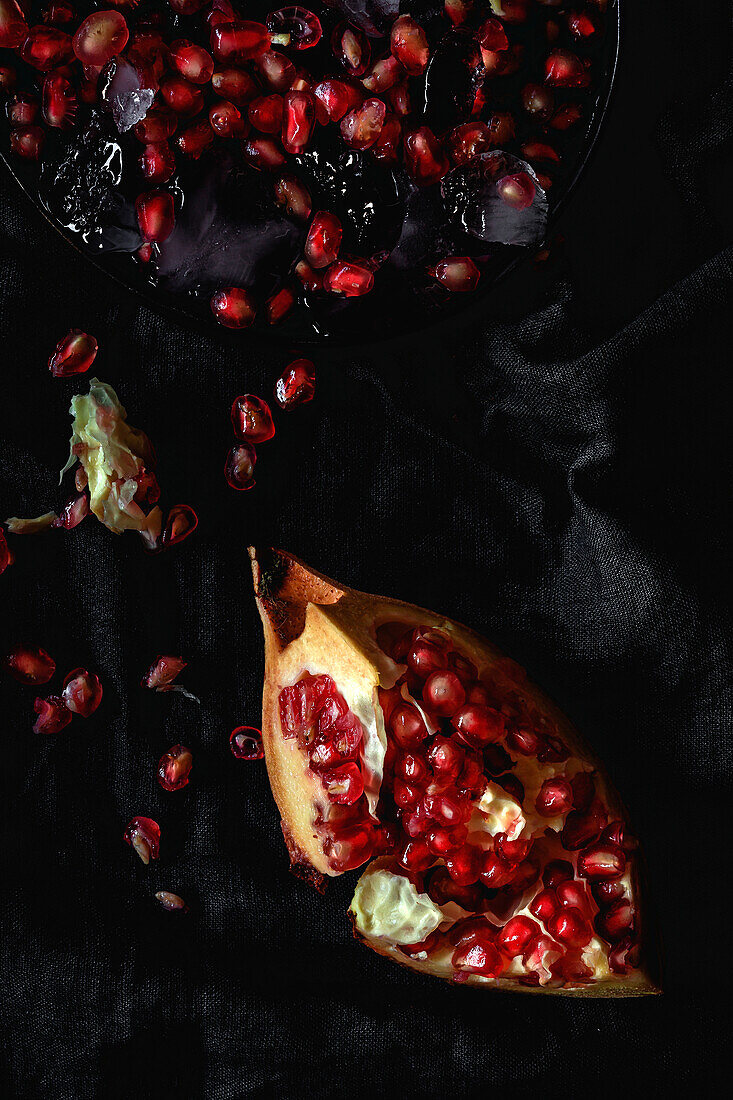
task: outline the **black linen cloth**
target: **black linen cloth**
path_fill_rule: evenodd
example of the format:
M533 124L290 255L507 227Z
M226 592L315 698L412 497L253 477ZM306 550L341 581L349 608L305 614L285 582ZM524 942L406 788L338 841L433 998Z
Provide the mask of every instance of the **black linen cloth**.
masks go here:
M564 250L545 266L526 265L498 289L485 317L350 352L316 352L318 399L278 421L278 436L261 449L256 490L238 496L225 486L221 469L231 440L228 406L238 392L269 393L289 354L176 326L85 264L43 221L0 171L0 314L3 442L0 458L1 515L34 515L60 503L56 474L66 457L69 400L79 383L51 381L45 363L57 339L73 325L95 333L101 348L92 372L115 386L133 424L147 430L156 446L165 501L191 503L200 515L200 530L176 551L150 558L132 535L116 539L92 519L73 532L12 539L17 561L0 580L0 649L22 639L45 645L63 673L79 664L99 671L106 694L97 715L51 738L31 734L33 691L2 678L1 996L3 1096L16 1098L250 1097L447 1096L618 1096L635 1089L710 1091L727 1061L725 1013L713 989L730 981L729 805L731 781L730 612L730 361L733 275L731 15L729 5L654 1L627 6L618 88L592 164L563 218ZM608 765L646 850L665 964L664 997L608 1003L486 994L420 978L371 954L353 942L345 916L355 876L335 882L323 899L291 878L263 764L237 763L228 750L228 733L238 723L258 725L263 652L245 553L249 541L280 544L344 583L435 608L483 632L521 662L569 714ZM139 679L158 652L183 653L191 664L180 679L203 703L142 691ZM154 775L159 754L180 740L195 754L191 784L176 795L161 792ZM121 839L134 814L148 814L162 823L162 859L145 868ZM159 888L179 892L192 908L184 917L160 911L152 895Z

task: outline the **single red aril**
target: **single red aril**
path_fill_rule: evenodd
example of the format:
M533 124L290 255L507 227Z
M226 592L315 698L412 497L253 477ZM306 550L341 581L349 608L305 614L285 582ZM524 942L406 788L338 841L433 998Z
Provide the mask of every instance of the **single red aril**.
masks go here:
M8 96L14 91L17 81L17 75L16 71L12 66L0 65L0 96L4 95ZM0 14L0 20L3 18Z
M178 119L175 113L168 106L152 107L143 119L136 124L133 129L136 138L144 144L154 144L166 140L175 133L178 123Z
M321 781L328 798L331 802L342 805L352 805L364 794L364 781L357 763L351 762L321 773Z
M362 263L343 261L337 261L326 269L323 279L323 289L331 293L338 294L348 297L357 297L369 293L373 287L374 280L373 273Z
M155 897L161 905L164 910L171 912L179 912L184 913L189 911L189 907L179 895L168 891L159 891L155 893Z
M458 165L465 163L475 156L492 148L494 144L491 132L485 122L476 120L459 125L448 134L446 140L446 148L452 161Z
M136 199L135 207L139 228L144 241L152 243L161 243L168 239L175 226L175 213L173 196L168 192L157 190L142 194Z
M496 850L489 850L482 854L480 865L480 877L485 886L490 889L496 889L506 886L511 880L513 876L513 866L504 861Z
M634 912L632 904L628 898L621 897L611 903L607 909L597 915L595 925L599 934L611 943L621 940L633 931L634 921Z
M448 659L443 647L434 643L431 639L418 638L406 654L406 662L409 668L419 679L426 680L432 673L447 668Z
M506 32L503 25L499 19L493 16L486 19L479 29L477 35L480 43L483 48L489 51L496 52L500 52L509 48L509 43Z
M166 105L179 116L186 117L192 117L200 112L204 104L204 94L201 86L192 83L178 75L172 75L162 81L160 87L160 94Z
M132 819L127 826L123 835L125 842L132 847L145 865L149 864L150 860L155 860L159 859L160 828L157 822L150 818L139 816Z
M38 25L31 28L20 50L22 59L32 67L42 72L46 72L64 65L73 57L72 39L68 34L55 28Z
M240 20L212 26L210 40L213 53L217 60L234 64L256 58L270 49L270 35L266 27L260 23L244 20Z
M225 138L240 135L249 130L246 121L237 107L231 102L220 101L212 106L209 112L209 123L213 131L220 137Z
M277 324L281 321L291 312L294 307L296 302L295 294L292 288L286 286L271 295L265 302L265 315L268 324L273 325Z
M586 915L590 915L591 910L590 899L584 884L575 880L564 880L555 887L557 897L561 905L565 907L571 906L578 909Z
M283 54L271 50L261 55L256 62L258 70L264 81L272 91L282 94L290 89L296 76L296 70L292 61Z
M340 124L341 136L348 147L357 150L363 150L372 146L377 140L381 132L386 113L385 103L379 99L366 99L361 106L351 111L343 117Z
M524 158L531 162L559 163L560 157L556 150L548 144L543 142L526 142L521 147L521 151Z
M8 120L11 127L29 126L35 123L39 117L40 104L36 98L22 92L12 97L6 108Z
M428 759L435 775L441 780L453 780L457 778L462 769L465 757L464 750L452 740L446 737L438 735L433 740L428 751Z
M390 48L392 53L400 62L409 75L420 75L427 65L430 54L427 38L425 33L421 26L409 15L403 15L398 17L392 27L390 39Z
M519 839L509 840L505 833L500 832L495 837L495 842L496 850L501 857L506 862L513 865L523 862L530 853L532 846L532 839Z
M554 51L548 56L545 66L545 81L552 86L565 88L582 87L587 86L590 79L588 71L582 61L572 52L560 49Z
M574 875L574 869L571 862L564 860L552 860L546 864L542 876L543 882L546 887L553 888L557 887L560 883L573 879Z
M362 77L369 68L371 57L371 48L369 40L363 32L352 24L345 22L340 22L334 29L331 40L331 47L334 55L340 63L352 77Z
M337 874L354 869L362 864L372 853L375 840L373 829L370 824L366 823L339 829L338 833L327 833L323 841L324 852L328 859L330 866Z
M98 347L96 339L79 329L71 329L67 335L60 340L48 362L49 369L53 377L64 378L86 372L92 365L97 355Z
M157 143L146 145L138 161L142 175L149 184L158 185L167 182L174 174L176 167L175 156L167 140Z
M399 862L410 871L418 872L425 871L434 864L436 858L423 838L407 839L399 854Z
M555 889L545 888L537 894L529 906L530 912L539 920L547 926L550 920L561 908Z
M498 742L504 734L505 728L505 718L500 712L490 707L477 704L467 704L451 717L451 725L456 729L459 739L465 744L472 748L482 748L491 743Z
M33 726L33 732L40 734L57 734L71 722L72 715L62 699L58 696L53 695L44 699L36 698L34 702L34 710L38 717Z
M495 978L499 977L505 967L505 962L493 941L492 934L488 931L482 934L476 933L464 944L455 951L450 962L456 970L479 974L485 977Z
M474 884L478 881L481 868L478 849L471 845L466 845L462 849L446 858L445 865L452 880L460 886L469 886Z
M2 667L15 679L19 682L28 685L46 684L53 676L56 669L55 661L43 648L35 646L17 645L3 657Z
M402 126L399 120L395 115L387 113L384 123L377 140L371 148L371 153L376 159L394 163L398 162L402 141Z
M392 713L389 722L390 731L400 746L406 749L413 748L420 744L428 735L428 731L420 713L413 704L405 703L396 707Z
M328 266L336 261L341 246L342 234L342 228L340 220L334 215L326 211L320 211L315 214L308 232L304 249L304 254L307 261L313 268L320 269Z
M97 709L101 702L103 693L102 686L98 676L82 668L77 668L68 674L64 681L62 696L65 705L69 711L82 717L88 717Z
M622 849L610 842L604 842L584 849L578 856L577 872L579 876L591 880L613 879L618 878L623 874L626 866L626 857Z
M598 799L594 799L588 810L582 813L576 810L571 811L566 818L560 836L561 843L567 851L576 851L598 840L601 832L607 822L607 814L602 804Z
M191 534L198 525L198 518L194 510L189 505L175 505L169 512L161 540L163 548L169 547L181 542Z
M63 508L59 515L51 523L52 528L60 529L71 530L78 526L86 517L89 513L89 501L86 493L82 492L77 496L70 499Z
M236 445L231 448L227 455L224 472L226 481L231 488L242 491L253 488L255 484L254 472L256 460L256 450L251 444L245 442Z
M214 61L210 53L201 47L187 40L180 39L173 42L170 48L170 57L173 68L183 77L192 83L204 85L211 80L214 70Z
M118 10L106 10L92 13L81 24L73 37L73 51L79 61L86 65L102 66L123 51L129 39L129 30L124 16Z
M315 85L313 93L318 103L322 105L330 121L340 121L348 111L358 107L364 99L363 93L357 88L343 80L335 79L327 79Z
M439 670L429 676L423 688L423 698L426 704L437 714L443 717L449 717L455 714L463 705L466 697L463 685L455 672L448 670Z
M281 167L286 164L286 158L282 150L272 139L263 137L249 140L242 147L244 157L252 166L260 170L271 170Z
M77 109L77 98L71 82L63 76L59 74L50 73L45 77L42 96L42 108L44 121L53 128L69 128L74 125Z
M581 948L587 945L592 937L592 928L581 911L573 907L563 907L555 915L551 917L548 923L548 931L554 938L571 947Z
M572 35L577 39L581 40L586 39L592 36L596 33L596 28L590 16L586 13L570 13L568 16L568 25Z
M502 177L497 181L495 186L500 197L507 205L516 210L521 211L529 208L534 201L536 193L535 184L527 172L520 172Z
M317 45L322 36L322 27L319 19L314 13L303 7L297 6L291 6L268 13L266 23L273 42L298 51L308 49Z
M159 784L164 790L171 792L179 790L188 785L193 759L190 749L181 744L176 744L160 757L157 776Z
M412 179L420 186L429 186L438 182L448 171L449 163L441 144L429 127L424 126L404 132L404 157L405 167Z
M554 96L551 90L544 85L532 83L527 83L522 90L521 97L524 110L529 114L543 120L548 119L552 114L554 103Z
M147 674L141 681L141 686L160 691L168 690L171 684L188 664L183 658L169 655L159 655L151 666Z
M274 437L275 429L269 405L261 398L252 394L245 394L235 398L231 408L230 415L235 438L255 444L263 443Z
M211 310L219 323L228 328L237 330L249 327L254 321L256 312L254 302L249 291L243 288L233 287L227 287L216 292L212 297L210 303Z
M639 965L639 944L632 936L625 938L615 945L609 954L609 963L611 971L617 974L624 975Z
M406 782L415 785L420 785L427 781L429 770L426 759L423 753L406 751L398 755L394 767L394 774Z
M309 359L297 359L289 364L276 383L274 394L277 401L282 409L288 410L309 402L315 397L315 371L314 364Z
M0 0L0 48L16 49L23 44L28 34L28 27L24 13L19 4L14 0Z
M271 94L264 96L260 96L252 100L248 105L248 117L253 127L261 132L273 134L281 132L282 126L284 102L282 95Z
M234 729L230 736L230 748L233 755L238 759L251 761L262 759L264 755L261 732L257 728L246 726L241 726Z
M215 139L215 135L208 121L201 121L189 127L175 139L175 144L182 154L192 159L197 160L207 148L211 146Z
M525 953L534 939L541 934L541 929L535 921L523 915L518 915L509 920L498 935L496 942L501 951L511 959Z
M554 114L550 122L550 126L554 129L561 131L565 131L577 124L583 116L583 110L579 105L569 103L561 106Z
M611 903L625 896L626 891L623 882L619 881L603 880L599 880L591 883L591 892L596 903L602 908L609 906Z
M405 118L410 114L412 109L410 93L408 83L406 82L396 85L387 91L387 98L392 109L398 118Z
M211 80L212 87L215 93L226 100L232 102L241 107L254 98L259 92L258 86L250 74L238 69L226 68L214 71Z
M370 92L382 94L404 78L405 70L399 61L393 55L379 60L373 65L370 73L363 77L361 83Z
M289 91L284 98L281 139L283 147L288 154L299 154L305 150L311 138L315 121L315 110L313 96L307 91Z
M455 853L465 844L468 834L466 826L460 824L450 828L440 827L431 828L428 832L427 837L428 848L436 855L442 857Z
M490 0L490 6L495 15L505 22L512 24L518 24L524 22L527 18L527 10L529 0Z
M471 258L464 256L458 257L449 257L440 261L428 270L431 275L451 292L474 292L480 278L480 270Z
M135 478L137 482L137 488L133 500L142 507L146 507L151 506L157 503L160 497L160 488L155 474L143 467Z
M544 817L554 817L563 815L573 809L573 794L572 787L569 781L560 777L555 777L544 781L538 793L535 805L537 812Z

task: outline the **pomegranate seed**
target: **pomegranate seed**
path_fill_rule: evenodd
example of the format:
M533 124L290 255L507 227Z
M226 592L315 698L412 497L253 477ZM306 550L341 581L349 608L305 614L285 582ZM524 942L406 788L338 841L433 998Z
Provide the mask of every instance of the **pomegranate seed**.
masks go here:
M389 727L392 734L400 746L405 749L413 748L420 744L429 734L418 709L410 704L406 703L396 707L389 720Z
M175 744L160 759L158 769L158 782L163 789L169 792L177 791L188 785L193 759L190 750L181 744Z
M399 84L388 90L387 95L390 105L396 116L403 118L408 116L411 112L411 102L409 89L407 83Z
M334 29L331 40L331 45L334 56L352 77L362 77L368 70L371 58L371 48L369 40L363 32L352 24L341 21Z
M246 760L258 760L264 758L264 752L261 731L253 727L241 726L234 729L230 736L230 748L232 753L237 759Z
M98 347L96 339L79 329L71 329L68 334L59 341L53 354L49 359L48 366L53 377L63 378L86 372L91 366L96 358Z
M451 717L451 723L455 728L460 739L471 748L482 748L492 742L498 742L505 732L505 718L498 710L478 704L467 704Z
M137 489L133 498L136 503L142 506L152 506L160 499L160 488L156 477L152 472L147 470L143 467L135 478L137 482Z
M546 888L537 894L529 906L530 913L547 926L551 918L558 913L561 907L556 893L554 889Z
M476 933L463 945L455 950L450 963L454 968L462 972L475 973L487 977L498 978L506 965L499 951L493 942L489 929L483 933Z
M61 75L52 73L46 76L43 84L42 107L44 121L51 127L63 129L72 127L75 121L77 108L77 99L70 81Z
M261 170L269 170L281 167L286 163L286 158L279 146L270 138L257 138L246 142L243 146L243 153L246 160L254 167Z
M425 684L423 691L423 697L427 705L439 715L443 717L454 715L465 702L465 690L456 673L450 670L441 670L431 674Z
M568 906L576 908L586 915L590 914L590 900L584 884L573 880L564 880L555 887L557 897L561 905L568 908Z
M548 931L554 938L571 947L584 947L589 943L592 937L592 929L581 911L573 907L564 907L549 919L548 926Z
M155 897L166 911L173 912L175 911L184 913L189 911L189 907L179 895L166 891L159 891L155 893Z
M500 197L507 205L516 210L521 211L529 208L535 200L536 188L534 182L526 171L505 176L498 180L495 186Z
M370 92L382 94L404 78L405 70L399 61L393 55L376 62L372 67L371 72L360 81L364 87Z
M74 54L71 37L63 31L54 28L37 25L30 29L22 45L20 52L22 59L28 64L39 71L46 72L64 65L71 60Z
M546 779L540 788L535 804L537 812L544 817L554 817L563 815L573 809L573 794L570 782L559 777Z
M570 812L567 816L560 835L560 839L563 847L570 851L578 850L597 841L607 822L607 814L602 804L596 798L586 812L582 813L576 810Z
M187 40L176 40L170 46L170 60L175 70L184 78L194 84L207 84L211 79L214 72L214 61L210 53L201 47Z
M159 655L151 666L148 672L141 682L141 686L159 691L165 691L170 689L170 685L187 665L183 658L167 655Z
M306 221L310 216L312 207L310 194L306 188L294 175L283 175L276 180L274 187L276 205L288 215L300 221Z
M31 96L22 93L12 97L7 106L7 116L11 127L16 127L30 125L36 122L39 116L40 106L37 99Z
M157 822L147 817L140 816L132 819L125 830L123 838L127 844L132 846L144 864L148 865L151 859L156 861L159 857L160 828Z
M211 107L209 114L209 123L213 131L220 137L224 138L243 134L249 128L239 109L231 102L220 101Z
M402 143L402 127L400 121L395 115L388 113L386 117L378 139L371 148L371 153L376 159L394 163L399 160L399 153Z
M0 0L0 48L16 49L23 44L28 34L28 28L23 11L15 0Z
M303 91L289 91L284 98L284 103L282 123L282 143L285 151L291 154L299 154L305 150L310 140L315 122L315 112L313 96L309 92Z
M179 543L192 534L198 525L198 518L195 512L189 505L176 505L169 512L161 540L163 548L169 547Z
M435 672L445 669L448 663L446 654L443 647L426 638L418 638L407 653L406 660L408 667L417 677L424 680Z
M522 145L521 150L524 157L531 162L542 162L559 163L560 157L556 150L548 144L541 142L530 142Z
M494 142L488 126L483 121L473 121L460 125L449 133L446 139L446 148L453 162L458 165L465 163L475 156L492 148Z
M334 215L325 211L320 211L315 214L308 233L304 249L305 258L313 268L320 269L328 266L336 261L340 249L342 237L342 229L340 220Z
M439 141L426 125L404 133L404 156L406 170L418 186L429 186L438 182L447 173L449 166L448 161Z
M211 80L213 91L222 98L241 107L253 99L258 93L258 87L251 75L240 70L228 68L214 71Z
M568 25L572 35L577 39L586 39L592 36L596 33L596 28L592 20L588 14L584 13L570 13L568 16Z
M427 835L428 848L436 855L442 857L455 853L465 844L468 835L468 831L465 825L456 825L451 828L441 827L430 829Z
M296 76L296 70L294 64L283 54L273 51L268 51L260 56L256 62L258 70L269 87L277 93L283 94L290 89Z
M547 58L545 68L545 81L552 86L567 88L587 86L590 79L586 68L582 61L572 52L564 50L555 50Z
M137 139L144 144L155 144L166 140L174 134L178 124L177 115L167 106L151 108L147 115L134 126L133 131Z
M323 278L323 286L326 291L348 297L357 297L368 293L372 289L374 280L372 272L360 263L344 261L337 261L327 268Z
M543 120L548 119L552 114L554 103L554 97L551 89L539 84L529 83L522 88L521 99L524 110L529 114Z
M421 753L408 751L399 755L395 763L395 775L414 785L419 785L426 781L429 774L429 770L425 756Z
M419 786L409 783L397 777L394 781L392 794L397 807L403 810L415 810L422 795L422 791Z
M17 80L17 75L15 69L9 66L4 65L0 65L0 95L9 95L14 91ZM0 13L0 24L2 21L2 16Z
M401 850L398 857L401 864L410 871L420 872L426 870L435 862L435 856L430 850L425 840L421 838L407 840Z
M248 106L248 117L254 128L261 132L273 134L281 131L282 127L284 103L283 97L277 93L253 99Z
M364 782L357 763L351 762L321 774L321 781L328 798L331 802L341 805L352 805L364 794Z
M243 288L229 287L218 291L212 296L210 304L211 309L218 322L225 327L237 330L249 327L255 319L255 307L250 293Z
M152 243L161 243L168 239L173 231L175 224L174 197L168 192L155 190L141 195L136 200L135 207L139 228L144 241Z
M470 845L466 845L457 852L452 854L446 858L445 865L452 880L460 886L470 886L477 882L479 878L480 866L478 849Z
M64 681L62 694L63 702L70 712L85 718L89 716L97 709L101 702L103 693L102 685L97 675L82 668L78 668L67 675Z
M338 872L343 872L354 869L362 864L371 856L375 840L373 830L369 824L359 824L353 826L340 829L337 834L327 833L324 839L323 848L332 869Z
M218 60L235 64L258 57L270 49L270 34L264 25L252 21L240 20L220 24L211 27L210 41L214 56Z
M45 699L36 698L34 702L34 710L38 716L33 726L33 732L40 734L57 734L71 722L72 716L61 697L53 695Z
M299 51L311 48L317 45L322 36L322 27L320 21L314 13L300 6L291 6L268 13L267 20L267 26L273 41L279 44Z
M580 877L594 880L619 878L624 872L626 864L626 858L621 848L609 842L605 842L583 849L578 858L577 872Z
M215 135L208 121L201 121L189 127L176 138L175 142L179 150L186 156L198 160L202 154L214 141Z
M347 112L359 107L363 100L363 93L357 88L342 80L334 79L327 79L315 85L313 92L316 102L320 103L331 121L340 121Z
M609 954L609 964L610 968L614 973L625 974L633 967L638 966L639 946L632 937L626 937L617 944L615 944L612 950Z
M295 295L293 291L290 287L283 287L268 298L265 303L265 313L268 324L272 325L277 324L281 321L291 312L295 305Z
M10 565L12 565L14 560L13 556L7 544L4 530L0 526L0 576L4 573Z
M591 883L591 892L595 901L601 908L609 906L613 902L625 896L625 888L622 882L616 881L600 880Z
M595 923L597 930L602 937L612 943L621 940L633 931L634 921L634 911L631 902L624 896L613 901L606 911L597 915Z
M552 128L560 131L566 131L576 124L583 116L582 108L576 104L565 104L556 111L551 120L550 125Z
M342 138L348 147L357 150L363 150L368 148L376 142L381 132L386 113L386 107L382 100L376 99L367 99L361 106L345 115L340 124Z
M255 444L263 443L274 437L275 430L271 412L269 406L263 399L252 394L246 394L238 397L233 402L230 413L232 425L236 438Z
M428 752L428 759L435 774L439 779L457 779L464 762L465 755L463 749L448 738L438 735L432 742Z
M148 183L156 185L166 183L173 175L176 168L175 156L167 141L146 145L142 154L138 161L142 174Z
M179 75L168 77L160 83L160 94L166 105L179 116L186 117L192 117L200 112L204 104L204 94L201 86L189 82Z
M242 491L253 488L256 483L254 477L254 471L256 460L256 450L250 443L241 443L231 448L227 455L224 472L226 481L231 488Z
M523 23L527 17L528 0L490 0L492 11L504 21L513 24Z
M461 26L467 19L473 6L473 0L444 0L444 10L446 15L450 19L454 26Z
M41 647L17 645L3 658L2 664L4 669L18 682L29 685L46 684L53 676L56 669L55 660Z
M494 17L489 17L481 26L477 33L480 44L485 50L499 52L509 49L509 42L503 25L499 19Z
M496 889L507 885L513 877L513 868L503 860L497 851L491 850L483 854L480 866L480 877L485 886L491 889Z
M10 145L12 152L23 159L39 161L45 141L45 135L40 126L31 125L12 130L10 134Z
M313 400L315 393L315 370L314 365L309 359L299 359L290 363L276 383L275 390L275 398L282 409L289 410Z
M428 270L431 275L451 292L470 292L476 289L480 276L480 271L472 259L465 257L449 257L440 261Z
M531 942L541 933L540 928L534 920L520 914L510 919L499 934L496 941L501 951L510 958L525 954Z
M543 871L542 877L544 885L550 888L554 888L562 882L572 880L574 876L574 871L573 866L570 862L563 860L554 860L547 863Z
M392 53L400 62L409 75L419 75L424 71L429 59L429 49L426 35L421 26L409 15L398 16L392 27L390 41L390 48Z
M124 15L115 10L93 12L81 24L73 37L73 51L79 61L86 65L104 66L114 57L123 51L129 39L129 31Z

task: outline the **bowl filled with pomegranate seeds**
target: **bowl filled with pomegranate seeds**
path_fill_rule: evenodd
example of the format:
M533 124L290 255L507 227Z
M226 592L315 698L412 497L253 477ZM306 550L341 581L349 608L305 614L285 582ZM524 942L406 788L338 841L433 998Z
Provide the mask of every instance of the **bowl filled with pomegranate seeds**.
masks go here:
M110 0L98 8L75 0L0 0L0 96L5 102L0 148L13 173L59 230L106 270L158 302L231 329L277 333L285 339L355 341L424 325L431 317L467 308L524 256L536 254L546 239L548 222L568 195L595 141L612 82L618 42L618 0L340 0L279 8L254 0L240 7L230 0Z

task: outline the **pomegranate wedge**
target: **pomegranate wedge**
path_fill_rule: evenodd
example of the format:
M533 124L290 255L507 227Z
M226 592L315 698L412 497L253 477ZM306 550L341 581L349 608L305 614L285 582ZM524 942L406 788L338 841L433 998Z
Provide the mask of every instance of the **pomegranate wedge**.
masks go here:
M365 866L349 910L356 936L375 951L410 968L459 983L510 990L588 996L635 995L658 992L648 950L641 891L640 856L619 800L600 764L557 708L528 680L524 671L476 633L431 611L343 587L279 550L251 551L255 593L264 628L266 665L262 730L267 768L293 870L322 890L330 877Z

